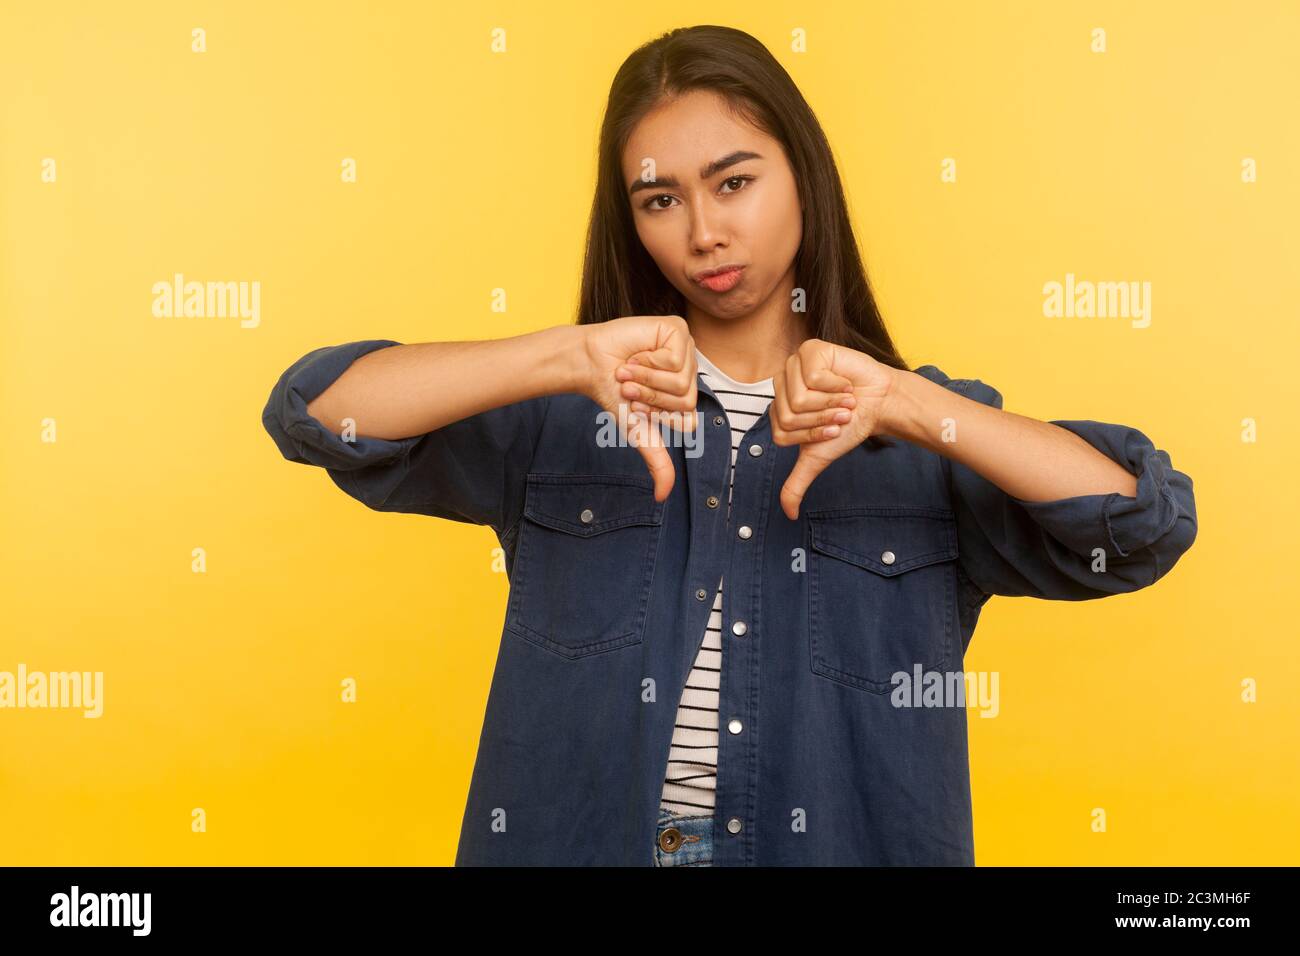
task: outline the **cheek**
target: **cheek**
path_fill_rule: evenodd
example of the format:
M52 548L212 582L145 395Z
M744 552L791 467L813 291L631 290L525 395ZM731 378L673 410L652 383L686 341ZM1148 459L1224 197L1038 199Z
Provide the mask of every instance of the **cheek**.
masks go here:
M755 217L752 221L750 235L763 240L755 246L755 255L774 276L782 275L799 248L802 235L802 218L796 197L787 202L768 204L755 212Z
M787 204L783 205L779 222L777 228L783 255L786 260L792 259L797 252L801 243L802 235L802 215L799 205L797 195L792 194Z
M638 236L642 244L650 255L661 268L665 268L671 264L673 254L672 250L673 245L664 230L656 228L654 224L648 223L643 219L637 219L636 226Z
M790 183L789 191L785 196L785 200L780 204L777 214L780 220L779 225L783 235L789 236L793 234L797 236L801 229L802 221L802 215L799 204L798 196L793 183Z
M754 235L770 237L786 237L793 230L798 230L801 224L802 218L796 196L782 193L778 196L764 196L762 202L754 202L748 212L748 228Z

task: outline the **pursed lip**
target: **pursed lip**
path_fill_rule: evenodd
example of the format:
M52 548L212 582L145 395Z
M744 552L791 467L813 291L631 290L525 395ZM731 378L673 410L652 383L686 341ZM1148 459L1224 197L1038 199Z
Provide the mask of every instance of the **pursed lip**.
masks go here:
M695 273L691 279L698 284L703 280L708 278L744 268L742 264L728 264L715 268Z

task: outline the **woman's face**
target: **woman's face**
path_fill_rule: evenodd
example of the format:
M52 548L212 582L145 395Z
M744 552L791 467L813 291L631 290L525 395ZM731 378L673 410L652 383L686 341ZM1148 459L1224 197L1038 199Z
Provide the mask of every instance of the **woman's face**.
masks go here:
M779 141L730 114L724 99L711 91L693 91L650 113L636 126L623 153L622 168L638 236L664 275L697 309L721 319L747 316L779 290L786 297L793 284L793 261L802 239L802 212L793 174ZM728 265L743 266L738 275L706 284L696 281L698 273Z

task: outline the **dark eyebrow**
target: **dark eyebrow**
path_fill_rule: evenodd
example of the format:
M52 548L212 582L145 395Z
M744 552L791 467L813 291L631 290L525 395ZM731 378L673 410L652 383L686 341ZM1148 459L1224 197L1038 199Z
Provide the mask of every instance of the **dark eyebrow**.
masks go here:
M705 181L721 171L746 160L764 158L759 154L751 151L737 150L704 166L700 171L700 178ZM639 191L661 188L677 188L681 184L675 176L665 176L649 182L645 181L638 177L629 187L629 196L634 195Z

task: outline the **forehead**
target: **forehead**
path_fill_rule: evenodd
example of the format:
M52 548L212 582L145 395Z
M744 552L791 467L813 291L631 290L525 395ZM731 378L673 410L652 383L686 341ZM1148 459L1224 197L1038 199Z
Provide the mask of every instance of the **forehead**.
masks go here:
M654 159L657 174L675 174L685 182L697 179L697 170L706 163L738 149L748 149L765 154L773 141L768 135L733 113L720 95L709 91L693 91L651 110L634 128L623 151L622 167L627 179L640 175L642 160Z

